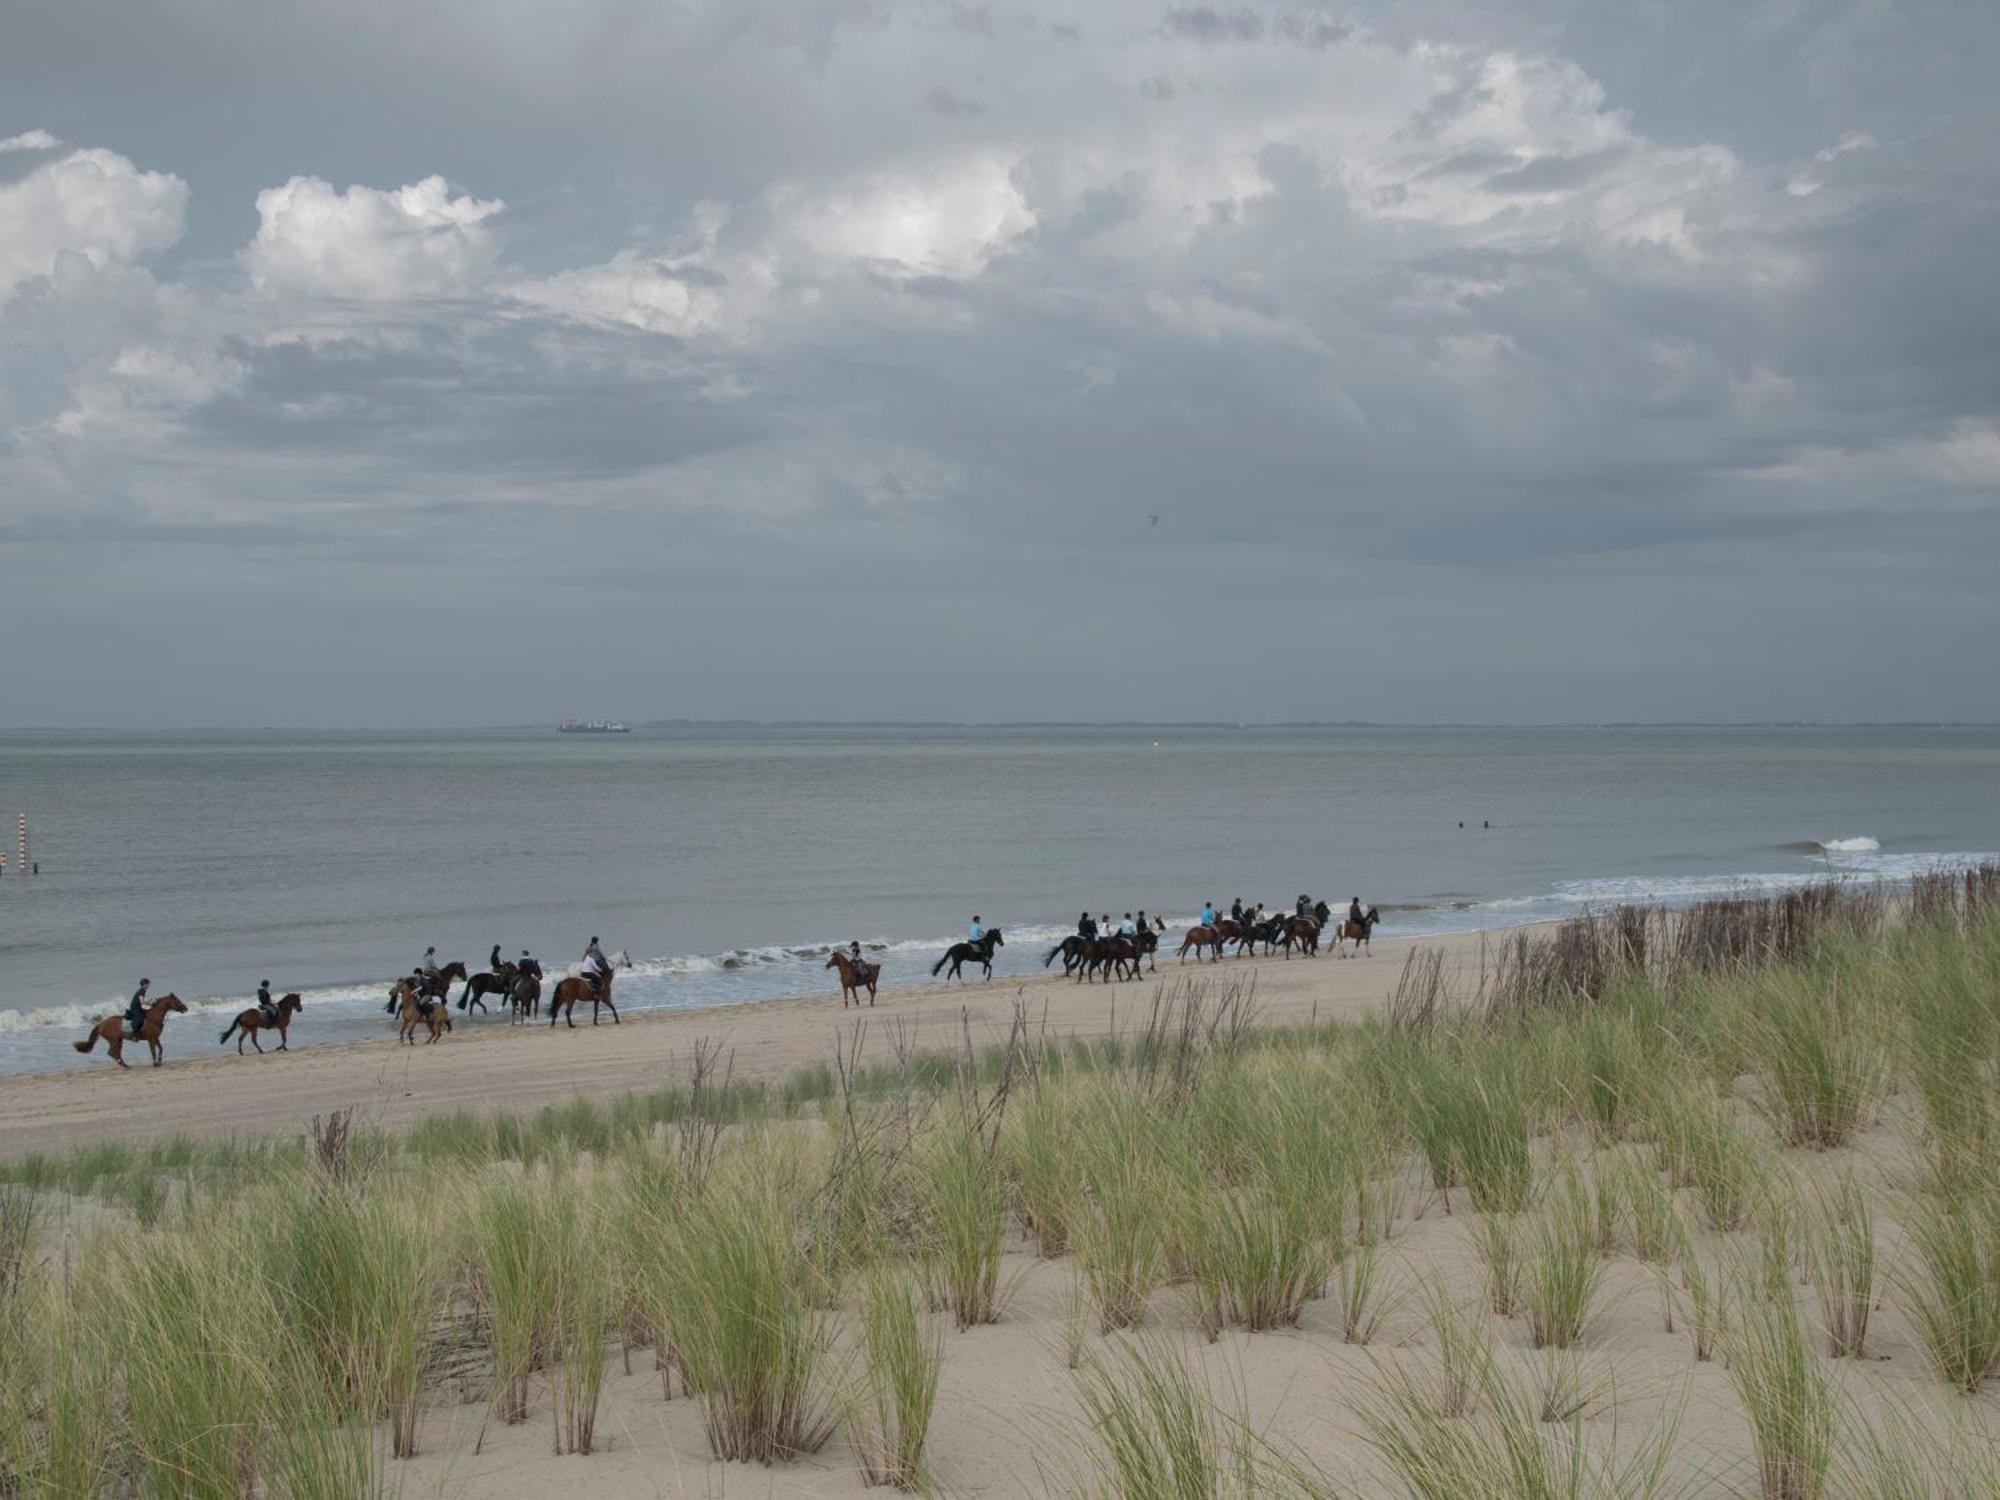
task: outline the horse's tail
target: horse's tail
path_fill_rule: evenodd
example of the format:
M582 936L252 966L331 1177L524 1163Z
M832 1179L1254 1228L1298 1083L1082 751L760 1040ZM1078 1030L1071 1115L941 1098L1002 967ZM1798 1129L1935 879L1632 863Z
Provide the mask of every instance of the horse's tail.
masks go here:
M948 950L945 955L941 956L930 972L933 977L937 976L950 958L950 951Z
M98 1032L94 1026L84 1040L72 1044L77 1052L87 1054L92 1051L98 1039Z
M219 1044L225 1044L229 1038L237 1029L241 1018L232 1019L229 1026L219 1035Z
M1057 955L1063 952L1063 945L1059 943L1050 949L1044 959L1044 965L1045 969L1049 967Z

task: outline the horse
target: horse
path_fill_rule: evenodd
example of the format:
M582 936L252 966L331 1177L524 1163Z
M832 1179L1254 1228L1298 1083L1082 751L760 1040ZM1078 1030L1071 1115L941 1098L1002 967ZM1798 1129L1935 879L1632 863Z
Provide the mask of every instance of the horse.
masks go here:
M1072 973L1082 959L1088 940L1080 934L1070 934L1049 950L1044 959L1045 970L1049 967L1058 954L1062 955L1066 974Z
M408 980L399 983L392 992L392 1003L400 1009L398 1032L399 1041L415 1044L415 1033L420 1024L428 1029L427 1045L439 1039L440 1035L452 1029L447 998L441 995L426 995L423 987Z
M1308 957L1317 955L1321 930L1320 924L1308 915L1296 915L1289 918L1279 918L1276 925L1280 932L1278 943L1284 951L1287 962L1295 945Z
M590 978L580 974L566 977L555 984L550 998L551 1028L561 1019L566 1020L570 1029L574 1029L573 1008L579 1000L588 999L592 1004L592 1026L599 1024L599 1008L609 1009L615 1024L622 1024L611 998L613 976L616 968L630 968L631 962L628 954L622 951L614 958L612 969L602 972L599 977L601 983L595 985Z
M424 998L447 999L451 981L467 979L466 965L459 961L454 961L432 973L418 976L420 984L420 993ZM399 981L392 987L384 1014L395 1015L400 1003L400 991L411 982L406 979Z
M512 1021L517 1024L538 1014L543 983L538 973L517 974L508 997L512 1010Z
M1189 929L1179 950L1180 962L1184 964L1187 953L1192 947L1199 965L1203 949L1207 949L1211 954L1212 961L1220 961L1225 938L1216 926L1197 924Z
M860 1005L859 990L865 987L868 992L868 1004L872 1007L875 1002L877 985L881 971L881 964L853 959L849 953L837 948L831 952L825 968L839 970L843 1009L847 1007L850 997L856 1006Z
M144 1040L149 1047L153 1065L160 1066L163 1057L162 1040L165 1016L170 1013L186 1013L187 1008L177 995L170 993L150 1003L136 1037L128 1037L123 1015L108 1017L94 1024L84 1040L73 1044L76 1052L89 1054L100 1037L107 1043L110 1057L120 1068L129 1068L121 1056L126 1040Z
M457 1008L462 1011L468 1011L468 1005L475 1006L482 1012L487 1010L482 997L489 994L505 999L509 996L516 974L516 966L510 962L503 962L497 970L472 975L466 979L465 986L457 1001Z
M1102 968L1107 982L1128 978L1137 979L1140 974L1140 947L1136 938L1115 934L1097 939L1087 947L1081 966L1082 976L1087 982L1094 982L1096 972Z
M220 1035L218 1044L226 1044L231 1034L238 1033L238 1050L240 1056L243 1042L247 1038L260 1054L263 1049L254 1034L261 1029L274 1029L280 1041L276 1050L287 1050L287 1033L292 1016L303 1009L302 997L297 993L288 993L277 1002L275 1020L269 1019L261 1007L254 1006L240 1012Z
M969 961L981 964L986 980L991 980L993 952L998 947L1005 946L1001 930L997 927L986 931L977 944L967 941L953 944L932 968L931 973L934 978L949 964L950 972L945 978L962 980L961 966Z
M1366 912L1362 921L1343 920L1336 929L1334 934L1337 950L1344 940L1351 940L1358 949L1372 954L1371 939L1373 927L1380 922L1378 909L1371 905Z

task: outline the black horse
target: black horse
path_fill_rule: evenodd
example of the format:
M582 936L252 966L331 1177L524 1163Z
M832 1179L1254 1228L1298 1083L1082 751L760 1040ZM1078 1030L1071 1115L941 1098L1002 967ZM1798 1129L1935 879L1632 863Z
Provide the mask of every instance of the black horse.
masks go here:
M977 944L967 941L954 943L932 968L931 973L934 978L949 965L951 972L945 978L962 980L961 966L969 962L978 963L983 969L985 978L990 981L994 949L1005 946L1001 930L996 927L985 932Z
M1070 934L1049 950L1044 959L1044 967L1048 969L1058 955L1062 956L1066 973L1072 973L1082 960L1088 944L1091 940L1079 934Z
M484 1013L487 1009L482 998L489 994L499 997L504 1001L510 996L516 975L516 966L510 962L503 962L497 970L470 975L457 1002L457 1008L466 1012L469 1005Z

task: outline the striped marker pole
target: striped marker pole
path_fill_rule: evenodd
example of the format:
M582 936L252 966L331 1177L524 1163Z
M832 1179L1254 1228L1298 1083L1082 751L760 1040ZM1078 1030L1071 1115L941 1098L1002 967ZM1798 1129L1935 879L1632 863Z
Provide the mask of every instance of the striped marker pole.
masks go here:
M32 868L29 859L29 841L27 820L24 811L18 815L18 874L26 876Z

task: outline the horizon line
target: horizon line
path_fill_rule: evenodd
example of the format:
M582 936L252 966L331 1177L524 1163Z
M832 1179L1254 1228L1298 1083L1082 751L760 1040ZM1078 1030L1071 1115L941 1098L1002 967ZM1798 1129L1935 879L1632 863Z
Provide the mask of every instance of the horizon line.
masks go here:
M1284 729L1330 729L1515 730L1548 729L1607 730L1639 729L2000 729L2000 721L1971 719L1662 719L1485 721L1469 720L1311 720L1025 719L957 720L953 719L676 718L603 721L629 724L631 731L689 729L1065 729L1261 730ZM130 737L233 734L486 734L555 731L561 720L497 724L189 725L150 728L96 725L0 725L0 736L113 735Z

